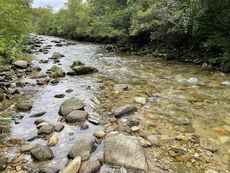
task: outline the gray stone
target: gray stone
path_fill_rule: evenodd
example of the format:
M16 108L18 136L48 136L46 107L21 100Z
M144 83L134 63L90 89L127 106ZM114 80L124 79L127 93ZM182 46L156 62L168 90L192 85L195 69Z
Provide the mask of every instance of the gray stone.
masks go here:
M64 57L64 55L59 52L54 52L51 58L52 59L58 59Z
M16 68L24 69L27 68L28 64L28 62L23 60L18 60L13 63Z
M31 153L32 157L39 161L43 161L52 160L54 157L54 155L51 149L46 146L44 146L39 144L37 145L32 149L30 153Z
M76 157L75 159L70 162L68 166L64 169L62 173L77 173L79 171L81 164L81 157Z
M88 120L89 122L96 125L99 125L101 120L101 116L97 114L93 113L91 113L90 115L89 113Z
M59 112L61 115L65 116L72 112L76 110L84 110L84 103L80 100L73 98L71 98L67 100L62 103L60 107Z
M112 135L106 137L104 143L104 153L105 163L108 164L125 167L125 168L137 170L141 170L146 171L147 169L147 165L143 149L140 142L136 137L120 135L116 135L112 136Z
M65 126L63 124L59 124L55 126L54 129L56 132L61 132L64 128Z
M125 105L117 108L113 111L114 116L117 117L121 117L121 116L132 112L135 111L136 107L135 109L135 106L128 104L129 105Z
M54 126L50 124L46 124L48 125L45 125L41 127L38 129L38 133L39 135L44 134L49 134L53 132L54 130Z
M26 144L28 145L23 145L20 149L20 150L22 153L29 152L37 145L35 144Z
M94 142L91 140L82 138L78 140L77 140L73 147L71 149L69 153L68 152L68 157L73 159L79 156L81 157L85 155L86 152L90 152L89 153L93 152L93 151L95 148Z
M84 111L77 110L75 111L74 111L65 116L65 118L66 122L71 123L79 122L83 122L87 119L88 113Z
M99 171L100 167L101 166L99 161L97 160L88 160L90 161L83 162L80 169L79 173L97 173L95 172Z

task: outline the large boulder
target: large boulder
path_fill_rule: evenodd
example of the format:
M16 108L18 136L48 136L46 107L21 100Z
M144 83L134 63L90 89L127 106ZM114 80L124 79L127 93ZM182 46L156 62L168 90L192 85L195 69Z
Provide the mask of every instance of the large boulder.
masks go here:
M79 122L83 122L87 119L88 113L84 111L77 110L75 111L74 111L68 114L68 116L67 114L65 118L66 122L71 123Z
M75 98L71 98L67 100L62 103L60 107L59 112L61 115L65 116L72 112L76 110L84 110L84 103L80 100Z
M73 159L79 156L82 158L84 158L86 153L92 153L94 151L95 147L94 142L91 140L82 138L78 140L77 140L68 154L68 157L72 159Z
M143 149L140 142L136 137L120 135L116 135L114 136L110 135L105 138L104 145L104 155L105 163L108 164L124 167L129 169L147 171L147 165L146 160Z
M121 117L121 116L132 112L135 111L136 107L135 109L135 106L129 104L116 108L113 112L114 116L117 117Z
M75 73L75 75L80 75L91 74L99 71L94 67L88 66L76 66L72 68Z
M35 146L30 152L33 158L34 158L39 161L43 161L52 160L54 157L54 155L51 149L46 146L44 146L39 144Z
M51 74L50 74L52 78L64 77L65 75L65 73L62 68L54 65L50 70L51 72Z
M52 59L59 59L65 56L59 52L54 52L51 58Z
M27 68L28 64L28 62L23 60L18 60L13 63L16 68L24 69Z
M64 169L62 173L77 173L79 171L81 164L81 157L76 157L75 159L70 162L68 166Z

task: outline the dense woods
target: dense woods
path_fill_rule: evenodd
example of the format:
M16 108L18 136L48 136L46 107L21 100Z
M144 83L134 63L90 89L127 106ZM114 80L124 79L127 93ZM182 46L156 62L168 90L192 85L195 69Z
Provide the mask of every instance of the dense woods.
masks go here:
M0 52L2 56L15 56L24 34L27 32L35 32L41 34L59 36L80 40L85 40L97 42L115 43L123 50L139 51L140 54L165 54L167 59L179 59L183 61L192 61L198 64L207 63L220 68L226 72L230 70L230 0L221 0L217 1L211 0L163 0L159 1L153 0L91 0L84 4L79 0L69 0L64 7L55 13L49 5L47 8L39 8L30 10L30 0L17 1L7 0L3 0L0 7L1 13Z
M32 0L1 0L0 3L0 19L1 17L0 24L0 61L3 62L11 62L13 59L18 58L24 58L25 54L24 56L22 53L23 46L26 40L26 34L28 33L29 29L31 6L31 4Z

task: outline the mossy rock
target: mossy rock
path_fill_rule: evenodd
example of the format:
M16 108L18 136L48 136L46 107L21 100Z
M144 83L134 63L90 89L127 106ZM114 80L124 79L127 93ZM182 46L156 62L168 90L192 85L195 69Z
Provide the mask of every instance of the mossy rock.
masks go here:
M5 96L6 95L2 92L0 92L0 102L4 100Z
M76 62L75 60L71 66L71 68L73 68L77 66L84 66L85 64L80 61L76 60Z
M57 66L53 66L50 70L51 70L51 74L49 75L53 78L57 78L66 76L65 75L65 73L62 68Z
M94 67L88 66L77 66L73 68L73 70L75 73L75 75L78 75L91 74L99 71Z

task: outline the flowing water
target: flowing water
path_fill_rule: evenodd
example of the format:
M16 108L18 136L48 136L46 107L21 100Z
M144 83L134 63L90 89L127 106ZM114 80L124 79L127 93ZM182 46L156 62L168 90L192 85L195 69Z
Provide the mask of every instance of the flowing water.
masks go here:
M114 108L129 103L134 104L134 97L140 96L147 98L148 101L144 107L139 107L140 110L145 109L151 110L152 114L157 115L161 118L165 119L169 122L175 122L179 118L188 120L192 123L195 133L203 136L212 138L216 140L228 151L230 140L229 134L220 134L212 129L215 128L220 128L230 132L230 86L220 84L223 82L230 81L230 75L219 72L207 71L202 70L199 66L165 61L157 58L133 56L124 54L108 53L102 52L99 45L88 43L76 42L76 45L72 45L60 47L55 47L51 40L60 40L60 38L44 36L39 36L44 40L42 46L49 45L53 45L48 54L39 53L33 55L33 59L32 63L40 67L44 73L53 66L53 61L50 60L48 64L39 64L39 60L45 60L52 56L53 52L60 52L66 56L60 60L61 66L65 72L70 71L70 67L74 60L79 60L88 65L96 67L100 72L92 75L80 76L67 76L61 80L57 85L37 86L32 86L38 90L32 99L33 103L33 108L29 115L44 111L48 112L42 118L55 125L59 123L60 118L58 114L59 107L64 100L72 97L76 97L84 101L86 105L86 111L89 113L99 113L104 117ZM66 124L64 130L57 135L60 141L58 145L52 148L56 157L50 162L41 163L39 164L54 165L62 169L67 162L67 154L75 140L83 136L94 139L92 133L104 127L96 126L88 123L89 129L81 131L79 126ZM37 135L37 130L34 124L35 118L30 118L26 113L20 124L13 124L12 127L10 138L15 138L19 137L27 139ZM113 88L115 84L126 84L130 87L127 91L120 93L116 93ZM41 139L37 139L31 143L37 143L46 144L47 142ZM59 99L53 96L57 94L66 94L65 98ZM103 146L98 145L95 155L101 151ZM36 80L28 78L23 79L35 84ZM73 89L73 93L66 93L66 89ZM9 151L9 155L14 154L14 151ZM142 123L146 123L144 117ZM225 143L221 143L224 137Z

